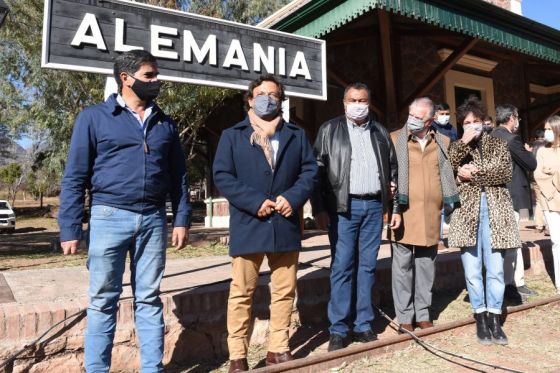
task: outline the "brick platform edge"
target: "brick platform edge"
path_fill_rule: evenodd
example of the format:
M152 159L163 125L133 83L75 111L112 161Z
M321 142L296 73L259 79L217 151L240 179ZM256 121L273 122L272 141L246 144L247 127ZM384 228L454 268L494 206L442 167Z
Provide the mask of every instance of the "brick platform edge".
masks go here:
M226 313L229 283L221 283L187 290L183 292L162 295L166 327L164 363L168 366L191 364L210 359L227 359L226 330ZM0 362L4 360L40 335L53 325L70 315L87 307L87 299L80 299L65 302L27 305L8 304L0 305ZM5 368L3 372L50 372L54 371L83 372L83 337L86 325L86 317L81 317L57 327L47 340L19 357L14 363ZM300 324L325 324L327 303L329 298L329 271L318 268L306 273L298 279L298 296L293 315L293 321ZM139 351L134 327L132 302L124 299L120 305L113 357L112 371L137 371L139 364ZM455 290L464 288L463 270L458 252L439 252L437 260L435 290ZM254 296L253 326L251 344L265 344L268 325L269 277L264 275L260 280ZM530 242L523 249L527 273L542 273L546 271L545 263L552 260L550 241L539 241L543 246ZM390 273L390 258L380 260L376 274L376 284L373 297L380 306L391 303Z

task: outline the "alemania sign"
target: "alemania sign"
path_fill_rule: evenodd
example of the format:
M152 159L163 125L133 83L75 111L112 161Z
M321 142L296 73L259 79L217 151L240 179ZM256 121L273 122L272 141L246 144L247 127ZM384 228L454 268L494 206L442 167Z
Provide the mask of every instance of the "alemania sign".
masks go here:
M287 95L326 100L326 46L324 41L173 10L124 0L45 0L42 59L42 67L111 74L115 57L120 53L133 49L143 49L152 53L158 60L160 79L172 81L240 89L246 89L250 81L265 73L275 74L285 86Z

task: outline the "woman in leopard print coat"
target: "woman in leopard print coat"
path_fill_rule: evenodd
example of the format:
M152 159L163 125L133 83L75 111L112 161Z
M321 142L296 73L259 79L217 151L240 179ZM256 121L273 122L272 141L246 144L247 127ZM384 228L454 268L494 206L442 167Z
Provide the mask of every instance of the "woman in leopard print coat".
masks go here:
M504 283L503 260L506 249L519 248L521 244L511 198L505 184L512 179L512 161L505 141L482 132L482 123L486 113L484 108L478 99L471 97L457 109L458 123L462 123L465 130L463 137L451 145L449 151L450 160L456 173L460 198L460 205L452 214L449 232L449 247L461 247L461 255L470 302L477 321L477 335L479 343L488 344L495 343L507 344L507 338L501 328L499 318L501 312L505 287ZM486 287L483 280L483 263L486 270Z

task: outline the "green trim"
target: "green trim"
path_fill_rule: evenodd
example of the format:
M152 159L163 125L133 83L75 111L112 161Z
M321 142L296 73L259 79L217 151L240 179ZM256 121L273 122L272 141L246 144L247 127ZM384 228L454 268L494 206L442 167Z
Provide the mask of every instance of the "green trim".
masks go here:
M560 32L505 10L479 0L461 0L460 4L443 0L348 0L343 2L324 0L312 0L299 10L276 23L271 28L311 37L321 37L341 27L369 11L382 8L392 13L397 13L442 28L479 38L494 44L556 63L560 63Z

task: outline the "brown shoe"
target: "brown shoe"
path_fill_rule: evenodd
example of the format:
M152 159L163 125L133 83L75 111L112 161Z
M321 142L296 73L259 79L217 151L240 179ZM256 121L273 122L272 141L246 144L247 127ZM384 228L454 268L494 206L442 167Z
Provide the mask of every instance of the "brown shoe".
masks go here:
M432 322L428 321L420 321L416 323L419 328L422 329L430 328L434 326L434 324Z
M241 358L243 359L230 360L230 364L229 368L228 373L235 373L247 371L249 370L247 360L246 358Z
M268 366L294 360L293 356L291 355L290 351L287 351L282 353L278 353L270 352L271 351L267 352L266 361L266 365Z
M400 324L400 328L398 332L400 334L404 334L405 332L400 329L402 329L406 330L410 332L413 332L414 330L414 328L412 324Z

